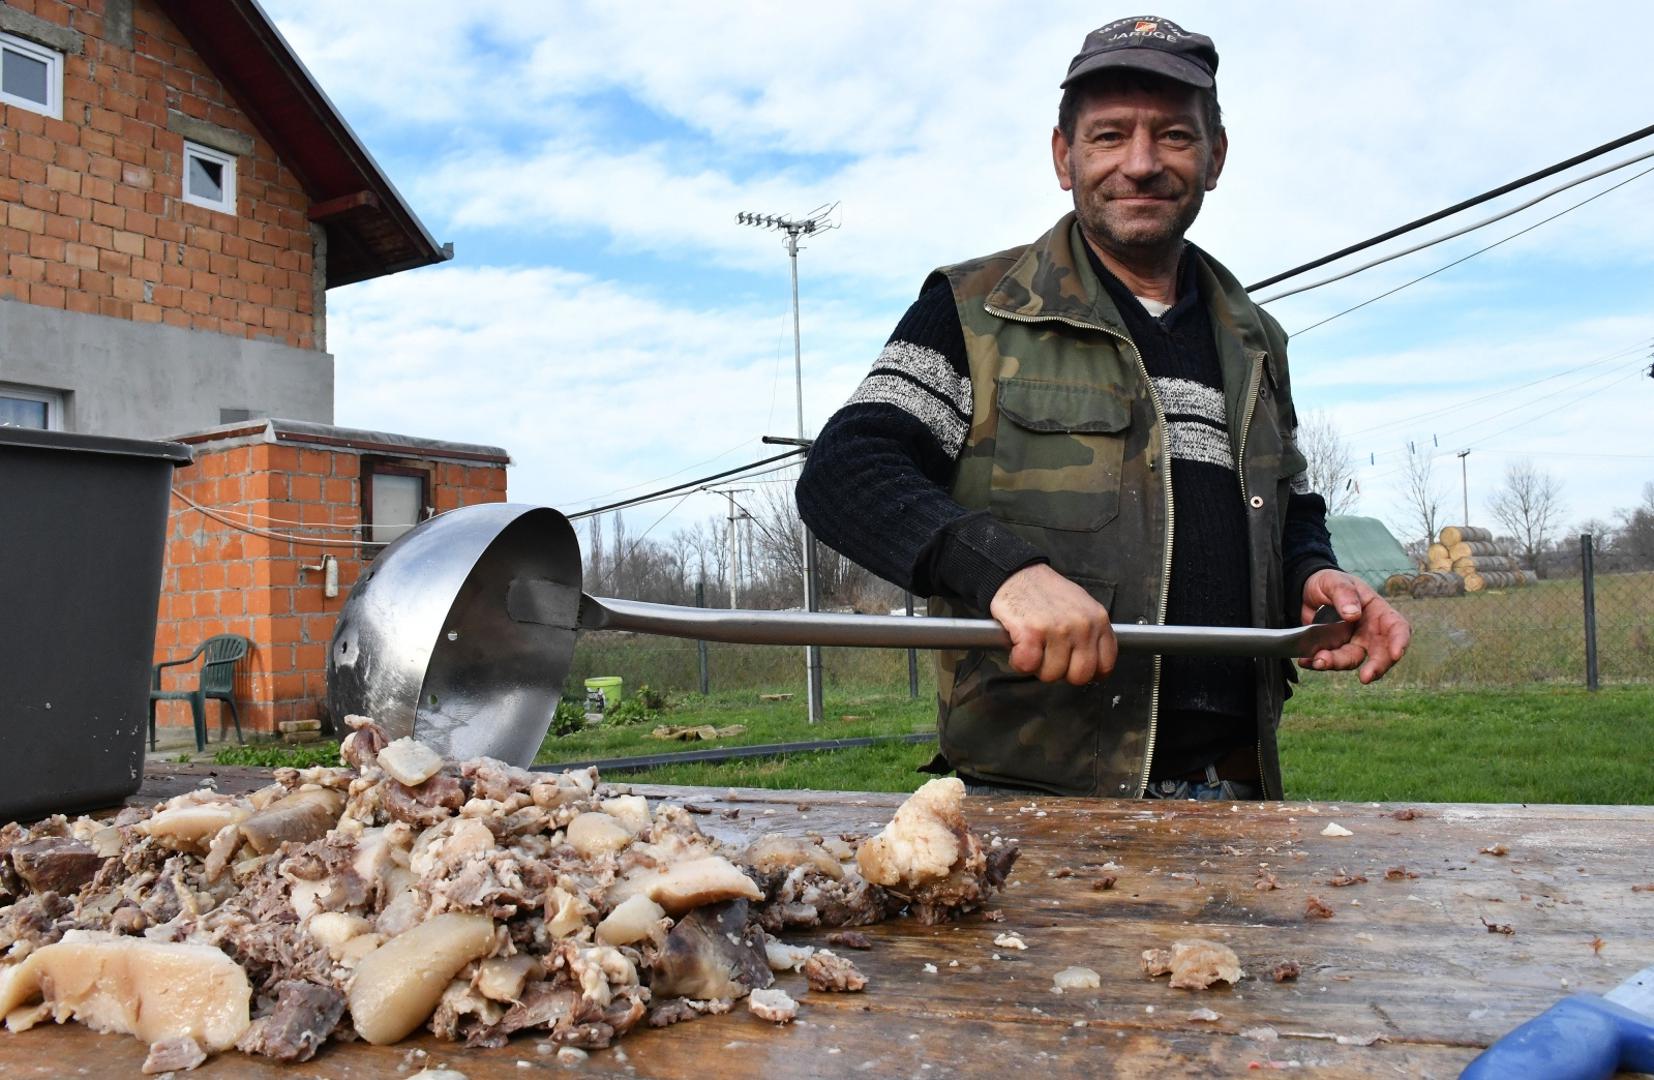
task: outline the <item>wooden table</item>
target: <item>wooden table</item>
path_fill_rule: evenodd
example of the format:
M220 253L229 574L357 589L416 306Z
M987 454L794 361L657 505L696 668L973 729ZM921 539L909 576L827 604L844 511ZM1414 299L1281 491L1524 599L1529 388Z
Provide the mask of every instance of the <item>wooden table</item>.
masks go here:
M282 1066L232 1052L209 1061L196 1076L402 1080L430 1060L478 1080L551 1074L626 1077L1100 1077L1253 1076L1282 1069L1322 1077L1453 1077L1483 1046L1572 990L1603 992L1654 960L1654 891L1633 888L1654 883L1654 807L1416 805L1410 821L1389 804L1223 804L971 798L966 810L979 833L1014 838L1023 850L1007 892L991 906L1004 916L931 928L899 920L866 929L874 950L852 954L871 984L860 994L807 993L801 976L785 974L777 984L802 1001L798 1022L778 1029L738 1010L661 1030L640 1029L574 1067L560 1066L530 1035L501 1050L474 1051L422 1037L393 1048L335 1044L305 1065ZM706 831L736 842L763 832L866 833L888 821L899 795L637 787L632 790L713 810L697 819ZM133 1038L52 1025L0 1039L0 1076L137 1075L146 1049ZM1249 976L1238 987L1184 992L1140 973L1141 950L1191 936L1223 942L1234 948ZM151 769L142 797L172 795L214 772L221 790L247 790L265 780L260 770L169 766ZM1053 993L1052 975L1071 964L1091 967L1102 976L1101 990ZM1303 968L1297 981L1275 983L1270 970L1289 958ZM1027 942L1026 952L994 945L994 937L1013 930ZM1304 917L1311 895L1334 910L1330 919ZM1339 874L1365 875L1367 882L1337 888L1324 883ZM1215 1022L1190 1019L1202 1007L1220 1014ZM1322 835L1335 822L1354 835ZM818 944L825 932L789 938ZM1385 879L1395 867L1417 875Z

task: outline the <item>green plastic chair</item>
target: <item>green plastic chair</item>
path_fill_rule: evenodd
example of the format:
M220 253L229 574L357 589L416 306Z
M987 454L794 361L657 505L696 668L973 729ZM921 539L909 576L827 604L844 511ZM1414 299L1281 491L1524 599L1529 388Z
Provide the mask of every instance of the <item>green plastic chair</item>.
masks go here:
M239 743L244 743L233 696L235 665L247 656L251 643L247 638L232 633L209 637L186 658L154 664L149 702L149 733L151 751L156 747L156 702L164 700L188 700L191 706L197 752L204 752L206 741L205 703L210 698L227 704ZM162 669L191 663L204 655L205 659L196 688L188 690L162 690ZM220 722L221 739L226 736L221 709Z

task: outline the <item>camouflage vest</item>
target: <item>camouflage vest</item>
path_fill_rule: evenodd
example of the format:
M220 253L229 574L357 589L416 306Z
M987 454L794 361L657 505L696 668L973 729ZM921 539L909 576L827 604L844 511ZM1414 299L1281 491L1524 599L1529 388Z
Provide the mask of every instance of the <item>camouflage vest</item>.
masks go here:
M1147 374L1118 312L1085 257L1072 213L1034 244L936 271L951 283L966 342L975 401L970 432L957 464L952 494L964 507L986 511L1048 555L1054 568L1085 588L1108 609L1114 623L1160 623L1165 617L1173 515L1200 511L1176 505L1172 495L1165 424ZM938 652L940 750L955 769L988 781L1070 795L1136 798L1146 786L1157 733L1160 659L1124 652L1110 678L1081 687L1043 683L1012 671L1004 651ZM1203 257L1199 270L1222 365L1230 434L1247 509L1254 625L1288 625L1282 602L1281 538L1290 490L1288 478L1306 465L1288 436L1295 425L1287 380L1284 334L1223 268ZM1274 660L1258 660L1259 762L1267 797L1281 797L1275 736L1290 666ZM982 616L935 597L932 614Z

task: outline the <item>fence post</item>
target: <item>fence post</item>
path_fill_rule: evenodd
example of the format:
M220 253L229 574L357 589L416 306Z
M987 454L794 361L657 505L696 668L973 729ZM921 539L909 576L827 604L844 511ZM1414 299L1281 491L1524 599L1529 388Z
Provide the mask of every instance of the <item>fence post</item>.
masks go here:
M1586 533L1580 536L1582 567L1583 610L1586 675L1587 690L1594 691L1599 690L1599 682L1594 585L1594 555L1592 534Z
M704 696L709 694L709 678L708 645L704 640L697 641L699 691ZM696 607L705 607L705 581L697 581L695 593Z
M915 649L908 648L907 655L909 690L910 698L917 699L918 695L917 653ZM906 592L905 597L905 609L907 617L912 617L914 613L914 598L912 592Z

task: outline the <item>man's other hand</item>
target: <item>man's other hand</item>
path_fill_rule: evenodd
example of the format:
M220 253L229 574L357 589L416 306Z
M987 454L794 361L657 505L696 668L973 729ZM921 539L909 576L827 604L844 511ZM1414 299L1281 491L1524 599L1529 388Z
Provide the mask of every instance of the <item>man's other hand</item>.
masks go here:
M1309 624L1319 606L1332 606L1344 621L1357 623L1352 640L1337 649L1319 651L1298 661L1302 667L1318 670L1349 670L1359 667L1360 683L1369 684L1381 677L1403 657L1410 641L1410 626L1403 616L1361 579L1340 570L1325 569L1315 573L1306 581L1303 592L1301 622Z
M1036 674L1041 681L1052 682L1062 679L1079 686L1112 673L1117 660L1118 648L1106 609L1085 590L1045 564L1034 564L1015 573L1004 582L991 601L990 614L1004 626L1013 641L1009 664L1023 674Z

